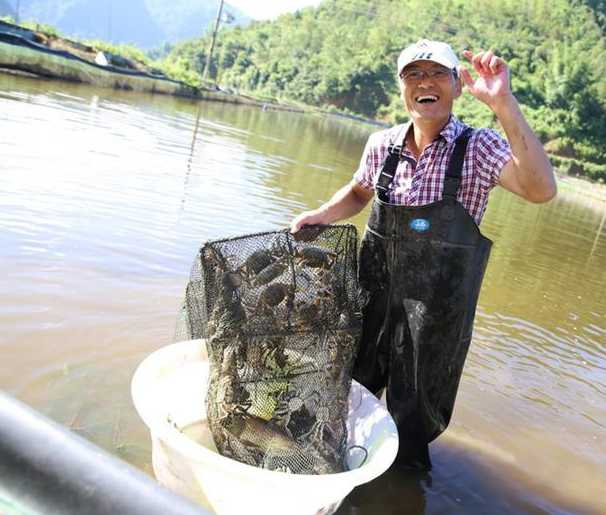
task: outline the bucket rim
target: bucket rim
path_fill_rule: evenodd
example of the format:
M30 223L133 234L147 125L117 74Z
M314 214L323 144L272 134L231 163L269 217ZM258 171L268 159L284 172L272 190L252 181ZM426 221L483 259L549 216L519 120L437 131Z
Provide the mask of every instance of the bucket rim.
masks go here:
M167 356L180 357L179 361L185 363L197 357L197 361L204 362L205 350L204 339L197 339L178 342L164 346L151 353L137 366L131 381L131 395L136 411L150 432L152 439L156 438L171 447L191 461L201 464L219 466L238 475L254 475L260 479L278 484L287 482L291 484L294 479L299 483L309 483L310 487L321 480L325 489L327 482L335 483L335 487L344 485L344 479L352 488L371 480L387 470L395 458L398 446L398 436L393 419L389 420L393 426L393 432L382 445L394 447L391 451L392 459L386 467L386 460L370 460L358 468L337 473L316 475L312 474L294 474L255 467L224 456L197 443L171 425L168 420L156 417L144 410L142 398L145 392L150 393L143 385L150 383L146 380L146 375L158 369L157 365ZM352 378L352 387L366 389ZM390 453L388 448L384 453Z

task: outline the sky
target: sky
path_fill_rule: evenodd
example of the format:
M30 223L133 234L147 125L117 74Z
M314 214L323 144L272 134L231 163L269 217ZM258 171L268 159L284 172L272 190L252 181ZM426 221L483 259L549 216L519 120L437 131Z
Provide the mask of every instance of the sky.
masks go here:
M226 0L226 3L231 5L237 8L250 17L254 19L272 19L283 13L296 11L298 9L309 6L317 6L322 0Z

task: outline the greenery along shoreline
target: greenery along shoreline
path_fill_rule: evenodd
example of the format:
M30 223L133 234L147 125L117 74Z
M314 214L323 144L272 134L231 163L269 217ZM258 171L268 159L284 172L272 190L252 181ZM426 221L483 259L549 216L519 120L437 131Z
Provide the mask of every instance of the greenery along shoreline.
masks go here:
M446 40L458 51L492 48L506 59L512 71L512 87L531 125L539 136L557 169L562 173L601 182L606 180L606 6L602 0L534 0L523 3L515 0L325 0L316 8L307 8L269 22L255 22L245 27L223 28L219 34L209 74L225 89L245 92L260 100L288 102L305 110L317 109L357 116L388 124L403 122L405 113L399 96L393 65L402 47L422 37ZM186 41L171 48L144 54L138 49L95 42L100 48L145 62L147 66L161 69L169 77L200 88L210 36ZM456 115L471 125L498 127L493 112L465 93L455 104Z
M400 49L422 37L446 40L458 51L493 48L508 61L512 74L512 87L530 123L542 140L556 167L564 173L583 176L593 180L606 181L606 45L604 17L606 6L602 0L533 0L526 2L515 0L325 0L316 8L307 8L271 22L255 22L243 28L222 29L209 69L222 85L265 95L299 101L309 105L346 111L390 123L402 122L405 116L395 80L394 65ZM208 37L182 43L173 48L167 60L173 75L193 82L205 66ZM455 104L455 111L465 122L478 126L498 126L492 112L465 93Z

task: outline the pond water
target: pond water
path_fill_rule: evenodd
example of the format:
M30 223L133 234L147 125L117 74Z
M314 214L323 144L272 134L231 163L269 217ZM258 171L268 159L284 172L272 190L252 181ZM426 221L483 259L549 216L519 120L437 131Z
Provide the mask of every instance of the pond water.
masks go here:
M173 340L176 315L194 256L204 240L286 227L298 212L319 205L351 177L372 127L338 119L157 96L117 92L0 74L0 257L3 273L0 289L1 354L0 387L122 458L151 473L149 437L130 400L130 380L136 366L147 355ZM435 470L420 476L391 471L367 486L356 489L340 509L339 514L550 513L606 513L606 203L589 188L579 189L562 184L559 197L547 205L530 205L497 188L493 193L481 231L495 243L481 294L474 335L450 429L431 446ZM366 212L352 219L361 232L364 228Z

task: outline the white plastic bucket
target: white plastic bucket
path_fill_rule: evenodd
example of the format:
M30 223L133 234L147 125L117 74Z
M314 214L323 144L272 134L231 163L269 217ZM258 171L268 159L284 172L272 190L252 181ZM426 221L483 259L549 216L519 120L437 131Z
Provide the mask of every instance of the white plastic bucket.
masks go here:
M132 395L136 410L151 431L153 468L158 481L174 491L198 502L209 510L221 515L261 514L266 515L316 515L333 513L352 489L377 477L389 468L397 454L398 438L394 422L382 403L365 388L353 380L349 400L348 431L348 446L362 446L369 453L361 467L365 454L353 447L349 459L352 470L338 474L318 475L289 474L256 468L222 456L217 453L206 425L205 402L208 374L208 364L203 340L193 340L173 344L160 349L146 358L136 370L132 382Z

